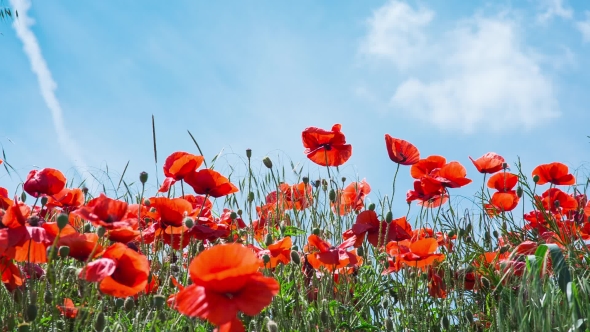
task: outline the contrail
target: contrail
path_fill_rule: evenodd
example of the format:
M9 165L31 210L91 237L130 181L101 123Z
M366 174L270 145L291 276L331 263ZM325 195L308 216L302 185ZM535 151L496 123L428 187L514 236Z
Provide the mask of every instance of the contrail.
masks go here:
M14 21L13 26L19 39L23 44L23 49L29 60L33 72L37 77L39 88L46 105L51 112L53 123L57 136L60 147L63 152L78 169L82 173L86 173L88 168L79 151L77 144L70 137L64 123L62 109L55 93L57 86L42 54L39 44L35 35L30 28L35 22L26 14L31 6L30 0L10 0L11 5L18 13L18 18Z

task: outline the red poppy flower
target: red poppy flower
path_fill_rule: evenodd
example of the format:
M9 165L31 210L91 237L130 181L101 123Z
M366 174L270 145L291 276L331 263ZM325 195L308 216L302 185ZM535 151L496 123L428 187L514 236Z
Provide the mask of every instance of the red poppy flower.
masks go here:
M104 249L98 242L99 238L96 233L78 233L71 225L67 225L60 232L56 222L51 223L45 223L42 227L50 234L55 237L59 233L60 235L57 246L68 246L70 249L69 256L77 260L85 262L94 251L93 257L100 255Z
M491 174L495 173L503 169L503 165L505 161L503 157L493 152L490 152L485 154L481 157L474 161L470 156L469 158L480 173L484 173Z
M61 313L61 315L67 318L72 319L76 318L78 313L78 310L71 299L69 298L64 298L64 304L61 306L57 306L58 309Z
M424 159L420 159L416 164L412 165L410 171L412 178L417 179L421 179L423 176L430 175L433 170L439 169L443 167L446 163L446 159L441 156L433 155L435 156L430 156Z
M0 187L0 209L6 209L13 204L13 201L9 198L7 189Z
M419 268L423 270L437 262L444 260L445 256L444 254L435 254L435 252L438 248L438 243L436 239L432 238L427 238L411 242L407 240L397 242L393 241L387 244L386 251L391 257L389 260L390 266L384 273L400 271L402 265Z
M268 246L267 250L261 250L257 252L258 257L262 259L266 254L270 259L269 263L264 264L263 262L260 267L274 268L280 263L284 264L288 264L291 260L291 252L292 242L291 237L286 237Z
M188 174L185 178L185 182L191 186L198 195L208 195L216 198L228 195L239 191L237 187L234 185L226 178L216 171L209 169L205 169Z
M344 215L349 213L353 211L360 211L364 207L364 203L365 197L371 192L371 188L364 178L361 182L353 182L346 187L342 190L338 190L336 197L336 204L334 203L331 204L334 211L339 213L340 215Z
M432 208L437 207L443 204L448 200L449 196L445 192L445 188L438 182L434 183L426 181L416 180L414 183L414 190L408 190L406 197L406 201L409 203L413 201L418 200L418 204L428 208ZM426 180L426 177L422 178Z
M506 192L510 191L515 187L518 182L518 176L512 173L502 172L503 173L498 173L491 176L487 183L487 187L495 189L500 192Z
M544 209L550 211L557 213L558 212L564 212L573 211L578 208L578 201L573 197L557 188L550 188L543 193L540 199L540 201ZM539 199L537 196L537 202Z
M127 218L128 203L121 201L112 199L101 193L99 197L93 199L86 205L76 210L71 213L91 222L96 226L102 226L108 229L114 229L128 226L138 219L136 218Z
M66 186L66 177L58 170L49 168L45 168L41 170L34 170L30 171L23 186L24 191L34 197L39 197L42 195L54 195L60 192Z
M532 173L532 177L537 176L540 178L537 182L538 185L542 185L547 183L551 183L555 185L571 185L575 184L575 177L569 173L569 170L567 166L561 163L557 162L552 162L554 163L540 165L535 168Z
M175 152L168 156L165 162L163 167L164 173L167 178L172 178L177 181L181 180L187 175L196 171L200 167L204 160L204 156L198 156L185 152Z
M451 188L458 188L468 184L472 182L472 180L466 178L466 171L465 167L458 162L453 161L453 162L448 163L441 168L435 178L440 181L443 186Z
M99 282L99 288L101 292L116 297L124 297L133 296L146 288L149 271L149 262L145 256L129 248L125 245L120 243L115 243L105 250L101 258L89 263L80 273L80 278L93 282Z
M428 268L428 289L429 295L435 298L447 298L447 288L443 278L444 278L444 270L436 270L432 268Z
M352 225L352 233L362 240L366 235L368 238L368 242L372 244L374 247L383 246L392 241L399 241L411 238L412 229L410 224L407 222L405 217L393 220L390 224L384 221L379 221L379 220L375 211L365 210L357 216L355 224ZM351 236L344 236L345 240Z
M155 208L160 217L160 221L165 225L177 227L182 226L185 217L192 215L193 211L193 205L188 201L182 198L173 198L173 199L162 197L153 197L149 199L151 207Z
M511 211L515 209L519 202L519 198L514 190L503 192L497 192L493 194L489 204L486 204L484 207L491 218L497 215L502 212L507 212Z
M335 124L330 131L314 127L307 127L302 133L302 139L305 150L304 152L311 161L321 166L339 166L345 163L352 155L352 146L346 143L345 135L341 131L341 124Z
M56 207L62 208L67 210L72 209L78 208L84 204L84 195L81 189L77 188L70 189L68 188L64 188L58 193L52 196L49 196L46 205L49 210Z
M275 279L263 276L258 270L260 266L260 261L254 252L239 244L215 245L204 251L192 261L189 267L190 275L193 284L184 288L172 298L172 306L182 314L207 320L213 324L219 326L219 331L244 331L244 327L237 317L238 311L250 316L256 315L270 303L279 290L279 284Z
M404 140L396 138L391 137L389 134L385 134L385 138L387 151L390 159L394 162L403 165L412 165L417 163L420 159L419 151L415 146L408 142Z
M18 287L23 285L23 278L20 269L16 266L12 260L4 256L0 256L0 269L1 277L2 281L10 292Z
M329 271L333 271L342 268L352 266L357 266L361 260L354 250L350 251L346 251L346 249L354 245L356 241L356 237L351 237L336 247L334 247L328 242L323 240L315 234L313 234L308 237L309 244L308 245L308 250L316 249L320 252L311 253L306 256L309 263L314 269L319 270L321 266L325 268Z

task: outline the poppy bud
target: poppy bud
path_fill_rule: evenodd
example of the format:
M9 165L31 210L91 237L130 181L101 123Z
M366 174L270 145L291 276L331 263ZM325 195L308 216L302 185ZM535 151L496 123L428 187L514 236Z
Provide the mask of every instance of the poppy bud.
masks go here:
M94 327L97 332L101 332L105 329L106 325L106 320L105 316L103 312L100 312L98 315L94 325Z
M451 230L448 234L448 237L452 237L451 238L455 236L456 233L455 230Z
M502 165L502 168L505 170L509 168L508 163L504 162Z
M540 179L539 175L534 175L533 178L533 182L536 183L540 180Z
M523 190L522 187L518 186L516 192L518 197L521 198L523 194Z
M387 317L385 320L385 322L384 326L386 331L393 331L394 327L393 320L392 322L391 318Z
M494 230L492 233L495 238L499 238L499 234L497 230Z
M465 230L467 233L471 233L472 229L472 224L470 223L468 223Z
M61 213L57 216L57 225L59 229L60 230L61 230L66 227L69 222L69 218L67 214Z
M145 199L144 201L144 205L146 206L150 206L151 205L151 201L149 199Z
M364 249L361 245L361 247L357 248L357 255L361 257L364 257L365 251L364 253Z
M173 264L171 264L170 266L170 270L174 273L178 273L180 270L181 269L177 266L179 265Z
M490 283L489 279L488 279L485 277L481 277L480 281L482 286L482 288L487 289L489 289L491 284Z
M325 310L322 310L320 313L320 319L324 325L328 325L330 321L329 316Z
M158 314L158 319L163 322L165 322L167 320L167 316L165 312L166 311L160 311Z
M385 220L387 223L391 223L393 219L393 216L391 211L387 212Z
M461 237L464 237L466 233L464 229L460 229L458 234L460 238Z
M262 161L263 161L263 163L267 168L271 169L273 165L272 162L268 156L264 157Z
M233 220L237 219L237 213L233 212L230 213L230 218Z
M122 307L123 307L124 303L124 300L122 298L118 298L116 299L115 300L115 308L118 309Z
M265 245L268 246L272 244L273 243L273 239L271 234L267 234L265 238Z
M47 196L43 196L40 201L41 203L41 205L42 207L46 205L48 201L48 197Z
M313 182L313 186L317 188L320 186L321 182L320 180L316 180Z
M484 240L488 242L491 240L491 236L489 231L485 231L487 232L484 232Z
M447 316L446 315L442 317L441 322L441 326L444 330L448 330L450 325L450 322Z
M270 256L265 254L262 258L264 265L268 264L270 261Z
M343 183L346 181L346 177L342 177L341 179Z
M125 310L125 311L129 312L134 309L135 303L133 298L132 297L128 297L124 300L124 304L123 306Z
M267 324L266 324L268 332L277 332L279 331L277 323L271 320L268 320Z
M188 217L184 219L184 223L187 228L192 228L194 226L194 222L192 218Z
M370 211L374 211L376 207L375 203L370 203L368 207L368 208Z
M252 150L248 148L247 150L246 148L246 155L248 159L250 159L252 155Z
M148 173L144 171L140 173L139 178L141 183L144 184L147 182L148 178Z
M473 323L473 313L472 315L471 311L467 310L465 313L465 316L467 320L471 323Z
M37 316L38 310L37 305L32 303L27 306L26 315L26 317L25 318L27 322L30 322L35 320Z
M21 200L23 203L26 202L26 198L27 196L25 192L23 191L21 194Z
M332 203L334 203L336 199L336 194L334 190L335 189L331 189L329 193L329 198Z
M100 238L101 238L105 235L106 231L106 229L102 226L98 226L96 232L99 237Z
M471 236L467 236L465 239L466 244L467 243L471 243L472 241L472 237Z
M312 230L312 234L319 236L320 232L319 228L315 228Z
M91 224L88 223L84 225L83 230L84 233L90 233L91 231Z
M294 264L299 265L301 261L300 262L300 257L297 251L293 250L292 250L290 254L291 258L291 260Z
M237 215L239 216L242 216L243 213L242 209L238 209L237 211Z
M82 187L81 189L84 195L87 195L89 190L87 187Z
M248 202L250 202L254 201L254 194L253 192L249 192L248 197Z
M68 256L70 252L70 247L68 246L63 246L59 247L59 256L63 258Z
M30 331L30 325L27 323L22 323L18 325L17 330L19 332L26 332Z
M309 182L309 178L307 176L303 176L305 177L302 177L302 181L306 186Z
M162 309L164 305L166 302L166 297L162 295L155 295L154 297L154 301L155 305L158 310Z
M44 295L44 302L47 304L51 305L53 302L53 296L50 290L51 289L46 289Z
M291 249L295 251L299 251L297 250L299 249L297 245L294 245L294 247L293 245Z

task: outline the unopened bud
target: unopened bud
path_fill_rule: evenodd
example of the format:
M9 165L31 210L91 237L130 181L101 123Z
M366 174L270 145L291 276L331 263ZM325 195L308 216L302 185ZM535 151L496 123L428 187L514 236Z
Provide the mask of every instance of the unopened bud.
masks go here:
M494 230L492 233L495 238L499 238L499 234L497 230Z
M246 155L248 159L250 159L252 155L252 150L248 148L247 150L246 148Z
M41 203L41 205L42 207L46 205L48 201L48 197L47 196L43 196L40 201Z
M121 298L117 298L115 301L115 308L118 309L122 307L123 307L124 303L124 300Z
M533 182L536 183L540 180L540 179L539 175L534 175L533 178Z
M361 257L364 257L365 254L364 249L361 245L361 247L357 248L357 255Z
M268 156L266 157L264 157L262 161L263 161L263 163L267 168L271 169L273 165L272 162Z
M265 254L262 258L264 265L267 265L270 261L270 256Z
M106 325L106 320L105 316L103 312L100 312L98 315L94 325L94 327L97 332L101 332L105 329Z
M271 234L267 234L265 238L265 245L268 246L272 244L273 243L273 239Z
M38 310L37 305L32 303L27 306L26 314L26 318L25 316L27 322L30 322L35 320L37 316Z
M59 230L65 229L64 228L68 225L69 221L69 217L67 214L61 213L57 216L56 220Z
M96 235L97 234L99 238L101 238L105 235L106 231L106 229L102 226L98 226L96 231Z
M237 211L237 215L239 216L242 216L243 213L242 209L238 209Z
M341 180L343 183L346 181L346 177L342 177Z
M26 202L26 200L27 196L25 192L23 191L21 194L21 200L22 202Z
M141 183L144 184L147 182L148 178L148 173L144 171L140 173L139 178Z
M68 246L63 246L59 247L59 256L63 258L68 256L70 252L70 247Z
M154 297L154 301L156 308L157 309L159 310L163 308L163 307L166 302L166 297L162 295L155 295Z
M370 211L374 211L376 207L375 203L370 203L368 207L368 208Z
M329 198L332 203L334 203L336 199L336 194L334 190L335 189L331 189L329 193Z
M125 311L129 312L133 310L135 306L135 303L133 298L132 297L128 297L124 300L124 304L123 306L125 310Z
M312 234L319 236L320 232L320 229L319 228L315 228L312 230Z
M298 252L294 250L292 250L290 254L291 258L291 260L294 264L299 265L301 262L300 257Z
M518 186L516 192L518 197L521 198L523 194L523 190L522 187Z
M393 216L391 211L387 212L385 220L387 223L391 223L393 219Z
M446 315L442 317L441 321L441 325L444 330L448 330L450 325L450 322L447 316Z
M255 197L253 196L255 196L253 192L249 192L248 197L248 202L253 202Z
M309 182L309 178L305 176L303 178L302 176L302 181L306 186Z
M146 206L150 206L151 205L151 201L149 199L145 199L144 201L144 205Z
M509 168L509 167L508 163L504 162L502 165L502 168L505 170Z
M267 327L268 332L277 332L279 331L277 323L271 320L269 320L266 325Z
M46 255L49 260L53 260L53 259L57 258L57 254L58 254L57 248L51 246L46 249Z
M53 296L50 289L46 289L44 295L44 302L47 304L51 305L53 302Z
M322 310L320 313L320 319L324 325L328 325L330 320L329 321L329 316L325 310Z
M238 216L237 213L233 212L230 213L230 218L233 220L237 219Z

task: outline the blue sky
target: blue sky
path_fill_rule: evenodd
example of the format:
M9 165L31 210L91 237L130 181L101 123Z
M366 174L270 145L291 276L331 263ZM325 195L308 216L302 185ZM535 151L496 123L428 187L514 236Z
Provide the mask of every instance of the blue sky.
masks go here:
M0 139L9 161L23 177L34 167L56 167L71 175L76 167L121 172L129 159L128 179L133 180L140 171L154 172L150 116L156 116L160 180L162 160L175 150L197 152L186 130L194 134L208 160L223 150L221 162L238 164L246 148L252 148L257 162L267 155L288 165L289 158L316 177L319 169L305 159L300 136L303 129L311 125L328 129L339 122L353 148L353 157L340 171L349 178L367 178L374 192L389 193L395 167L386 155L384 133L413 142L424 156L439 154L464 164L474 182L465 193L476 192L482 179L468 159L492 151L502 154L511 165L519 155L528 174L536 165L560 160L574 168L587 165L589 154L590 93L590 3L582 0L498 1L342 1L336 2L300 1L293 2L259 1L256 6L243 2L184 1L144 3L93 1L32 2L25 0L2 1L3 5L21 8L18 21L0 23ZM408 168L401 169L396 195L401 199L411 187ZM0 184L13 192L20 180L0 169ZM23 44L36 42L39 49L25 51ZM60 109L62 121L55 119L55 105Z

